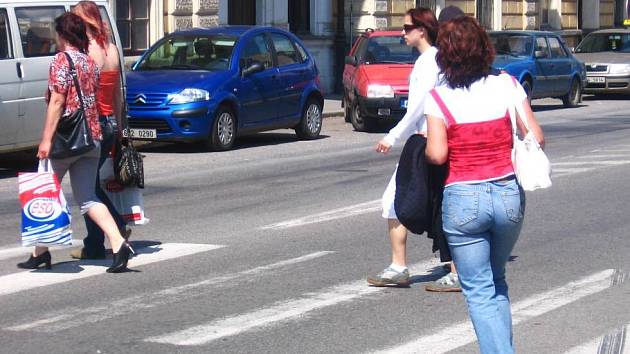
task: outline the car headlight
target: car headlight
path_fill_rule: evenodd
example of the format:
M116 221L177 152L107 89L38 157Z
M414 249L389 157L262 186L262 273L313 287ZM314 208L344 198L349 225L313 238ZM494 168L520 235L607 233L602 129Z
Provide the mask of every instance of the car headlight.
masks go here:
M630 64L611 64L609 68L609 72L612 74L630 74Z
M205 101L209 100L210 96L209 92L205 90L201 89L190 88L186 88L177 94L173 95L169 103L174 104L179 104L195 102Z
M394 96L394 90L392 86L388 85L381 85L373 84L375 85L370 85L368 86L367 97L370 98L393 98Z

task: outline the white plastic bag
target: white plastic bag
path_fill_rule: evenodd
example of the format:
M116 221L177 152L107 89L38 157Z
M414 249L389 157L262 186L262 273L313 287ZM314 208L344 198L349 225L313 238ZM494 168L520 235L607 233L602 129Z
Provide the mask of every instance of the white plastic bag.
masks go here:
M116 180L114 174L113 162L112 158L107 158L99 171L100 183L102 189L108 197L118 212L129 225L148 225L149 219L145 217L142 190L136 187L122 187Z

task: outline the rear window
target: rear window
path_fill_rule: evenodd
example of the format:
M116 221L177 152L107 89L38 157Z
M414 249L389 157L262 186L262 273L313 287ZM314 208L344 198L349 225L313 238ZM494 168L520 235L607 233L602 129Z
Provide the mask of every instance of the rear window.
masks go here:
M362 60L366 64L413 64L419 56L419 53L417 49L413 47L407 46L402 36L373 36L368 39L367 48Z

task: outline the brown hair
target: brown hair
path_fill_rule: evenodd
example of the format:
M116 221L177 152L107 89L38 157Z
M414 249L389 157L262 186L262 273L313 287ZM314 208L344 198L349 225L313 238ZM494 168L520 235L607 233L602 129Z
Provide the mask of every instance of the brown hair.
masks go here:
M486 32L473 17L465 16L451 20L440 25L437 41L438 52L436 56L436 60L449 86L453 88L469 88L471 84L489 75L491 71L491 65L495 57L495 50Z
M416 26L421 27L426 31L429 39L432 45L436 43L437 36L438 32L438 22L436 18L434 13L429 9L420 7L420 8L411 9L407 11L406 15L410 16L413 24Z
M86 31L86 27L84 21L78 15L71 13L64 13L55 19L55 29L59 36L65 40L71 45L83 53L87 53L89 42Z
M108 41L108 37L111 32L108 25L103 20L97 5L91 1L81 1L74 7L73 12L82 18L85 22L88 29L93 36L95 41L101 48L105 49L105 45Z

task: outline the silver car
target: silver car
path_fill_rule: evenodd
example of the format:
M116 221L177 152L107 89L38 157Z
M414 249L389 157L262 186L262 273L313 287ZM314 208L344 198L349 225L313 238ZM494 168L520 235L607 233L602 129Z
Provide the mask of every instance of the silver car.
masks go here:
M575 55L586 64L587 82L584 92L594 94L613 93L630 94L630 30L624 29L611 29L592 32L585 37L575 50Z

